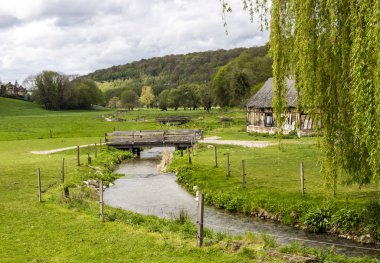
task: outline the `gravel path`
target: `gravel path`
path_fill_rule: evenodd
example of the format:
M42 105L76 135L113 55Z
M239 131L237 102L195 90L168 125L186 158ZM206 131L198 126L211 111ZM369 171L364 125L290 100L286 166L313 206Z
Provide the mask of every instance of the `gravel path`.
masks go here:
M209 144L217 144L230 145L234 145L246 147L262 148L270 146L276 144L276 143L265 141L251 141L231 140L218 140L222 137L214 136L213 137L209 137L199 141L199 142Z
M73 146L69 147L63 148L49 150L43 151L33 151L30 153L34 154L45 155L49 154L56 153L68 150L76 149L77 147L78 146ZM92 146L96 145L94 144L88 144L88 145L83 145L79 146L80 148L89 147L87 146L89 145Z
M270 146L275 144L276 143L265 141L252 141L230 140L218 140L222 137L214 136L213 137L209 137L204 139L205 140L199 140L199 142L209 144L235 145L246 147L262 148ZM30 153L34 154L45 155L49 154L56 153L68 150L76 149L77 146L70 146L72 147L68 147L56 149L41 151L33 151ZM88 145L81 145L80 148L88 147ZM89 144L90 146L94 146L96 144Z

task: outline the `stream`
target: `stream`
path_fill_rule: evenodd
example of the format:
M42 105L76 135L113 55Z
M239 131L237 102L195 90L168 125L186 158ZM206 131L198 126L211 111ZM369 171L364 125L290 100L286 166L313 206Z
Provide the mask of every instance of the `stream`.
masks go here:
M141 152L140 158L135 158L129 162L121 165L115 172L125 174L125 176L116 180L113 185L104 191L104 202L113 207L117 207L147 215L154 215L165 218L177 218L181 210L185 210L192 220L196 222L197 202L193 196L176 183L176 178L174 174L170 173L160 173L157 167L161 160L163 148L157 147L158 148L146 149ZM231 214L216 208L205 206L204 226L208 228L225 233L233 235L244 234L245 232L260 233L264 233L275 238L279 244L288 243L298 241L308 246L322 248L330 248L333 244L335 247L335 251L350 256L370 256L380 258L380 250L370 245L359 244L353 241L347 240L324 234L316 234L310 233L287 226L259 219L238 214Z

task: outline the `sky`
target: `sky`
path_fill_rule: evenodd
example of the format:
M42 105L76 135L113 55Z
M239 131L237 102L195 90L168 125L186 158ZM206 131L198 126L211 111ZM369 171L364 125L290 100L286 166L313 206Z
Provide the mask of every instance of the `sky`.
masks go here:
M146 58L157 57L172 54L184 54L193 52L241 47L248 47L262 45L269 41L269 33L265 31L261 33L257 18L251 24L248 12L243 10L242 0L229 0L233 11L227 15L227 23L228 35L226 35L222 17L222 8L219 0L0 0L0 81L5 82L18 80L20 84L27 76L39 73L44 70L52 70L67 74L84 74L115 65L120 65Z

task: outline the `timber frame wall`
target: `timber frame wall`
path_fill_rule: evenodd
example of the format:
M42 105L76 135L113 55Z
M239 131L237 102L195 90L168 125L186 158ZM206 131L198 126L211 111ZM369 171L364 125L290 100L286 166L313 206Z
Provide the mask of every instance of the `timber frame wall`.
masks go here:
M247 110L247 132L269 133L272 134L276 133L278 129L277 128L275 122L276 121L274 117L273 108L257 108L249 107ZM313 133L313 122L310 115L308 115L302 112L300 113L296 111L296 108L290 106L285 114L286 119L283 128L283 133L287 134L291 131L297 131L299 136L312 135Z

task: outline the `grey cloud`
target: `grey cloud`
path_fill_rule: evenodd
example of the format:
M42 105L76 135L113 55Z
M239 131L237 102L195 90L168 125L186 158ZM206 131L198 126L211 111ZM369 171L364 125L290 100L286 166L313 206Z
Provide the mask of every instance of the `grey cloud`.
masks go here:
M6 14L0 14L0 29L10 28L11 27L21 24L22 21L16 17L12 15Z

